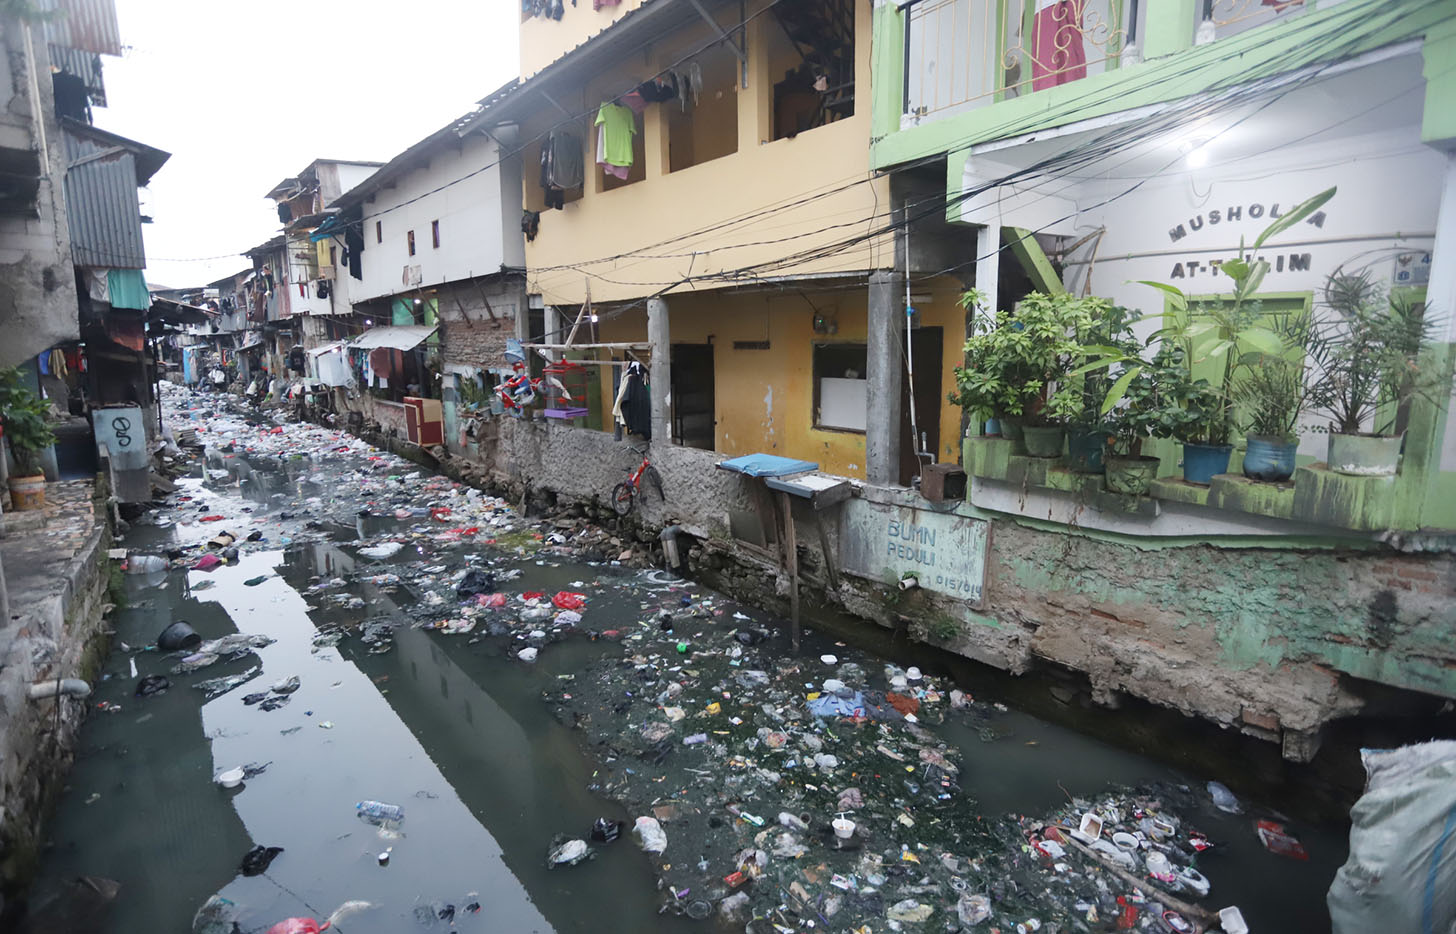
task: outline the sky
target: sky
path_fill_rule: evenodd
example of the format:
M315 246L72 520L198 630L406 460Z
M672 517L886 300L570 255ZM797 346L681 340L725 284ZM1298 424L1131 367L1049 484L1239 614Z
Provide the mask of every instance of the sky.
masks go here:
M148 283L176 288L198 286L249 266L241 251L265 241L279 232L276 212L264 193L317 158L386 161L466 111L517 73L519 0L348 0L336 3L277 0L115 0L125 55L102 58L109 107L93 109L95 125L173 154L142 194L142 213L155 221L144 226Z

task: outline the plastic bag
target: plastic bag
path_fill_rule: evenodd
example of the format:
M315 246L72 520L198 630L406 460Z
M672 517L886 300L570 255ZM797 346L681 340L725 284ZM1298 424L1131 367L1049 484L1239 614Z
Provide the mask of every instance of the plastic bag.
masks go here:
M1351 810L1350 858L1338 871L1326 898L1335 934L1380 931L1384 934L1445 934L1456 926L1456 740L1413 745L1392 750L1362 750L1362 759L1367 771L1366 791Z
M279 922L268 929L267 934L318 934L322 930L317 921L311 918L294 917Z
M632 833L643 851L654 854L660 854L665 851L667 844L667 836L657 819L644 816L636 819Z
M557 593L553 598L552 602L558 609L567 610L578 610L585 605L586 599L584 594L563 591Z

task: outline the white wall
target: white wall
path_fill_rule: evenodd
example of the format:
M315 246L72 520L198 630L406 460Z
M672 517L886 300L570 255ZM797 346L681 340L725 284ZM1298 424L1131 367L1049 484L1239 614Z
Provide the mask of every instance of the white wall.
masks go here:
M410 291L403 277L405 266L419 266L422 287L499 272L502 266L524 267L524 246L519 229L521 190L519 158L508 160L515 165L497 165L497 144L478 132L461 140L458 148L448 147L436 152L429 166L406 175L395 187L381 192L364 204L363 280L351 282L350 297L354 302ZM440 221L441 247L432 247L431 221ZM408 256L405 233L415 232L416 255ZM376 221L382 225L382 243L376 239Z

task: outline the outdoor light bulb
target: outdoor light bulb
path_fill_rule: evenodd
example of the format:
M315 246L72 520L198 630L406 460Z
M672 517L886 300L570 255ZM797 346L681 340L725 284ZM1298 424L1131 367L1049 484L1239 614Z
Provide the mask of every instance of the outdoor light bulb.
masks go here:
M364 323L366 327L372 326L372 319L366 319Z
M597 313L592 313L590 320L592 324L598 323L599 317Z
M418 305L422 303L422 299L417 298L415 299L414 300L414 305Z
M1201 168L1208 163L1209 157L1207 146L1209 141L1205 136L1187 138L1180 146L1180 151L1184 154L1187 167L1191 169Z

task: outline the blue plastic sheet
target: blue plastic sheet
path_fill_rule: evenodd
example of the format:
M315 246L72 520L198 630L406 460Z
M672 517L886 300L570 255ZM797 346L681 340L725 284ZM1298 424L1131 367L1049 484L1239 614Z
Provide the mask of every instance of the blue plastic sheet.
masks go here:
M762 453L755 453L719 462L718 467L752 477L783 476L817 470L819 465L815 463Z
M809 711L816 717L841 717L864 716L864 704L861 692L856 692L849 698L843 698L831 693L826 693L808 702Z

